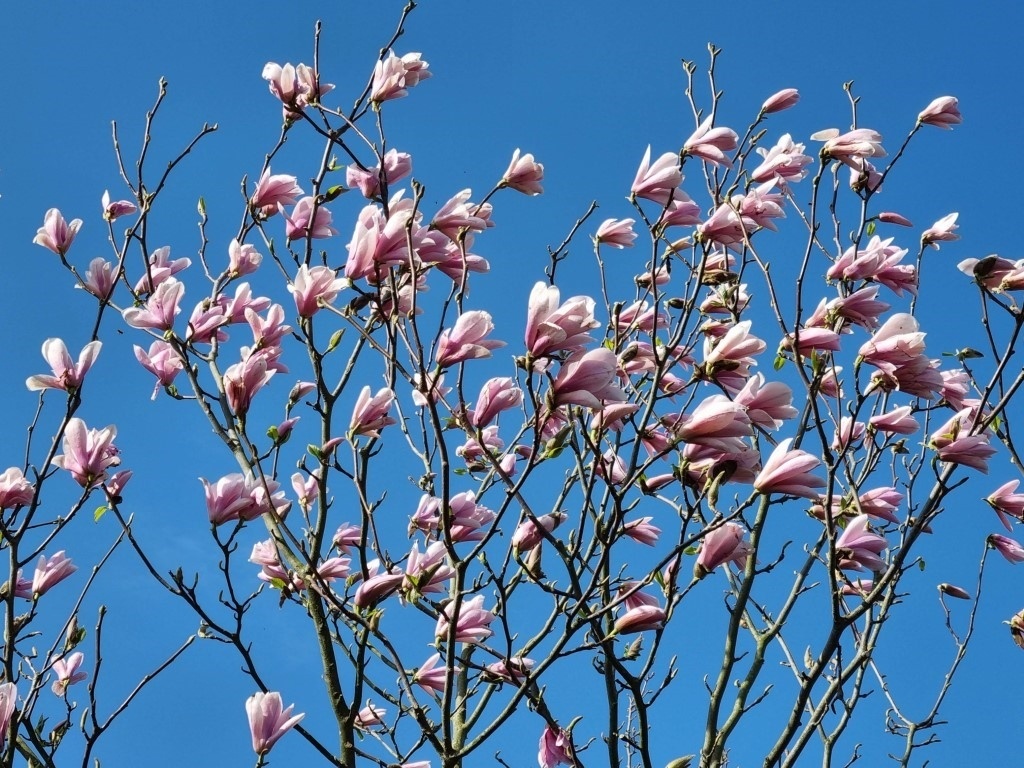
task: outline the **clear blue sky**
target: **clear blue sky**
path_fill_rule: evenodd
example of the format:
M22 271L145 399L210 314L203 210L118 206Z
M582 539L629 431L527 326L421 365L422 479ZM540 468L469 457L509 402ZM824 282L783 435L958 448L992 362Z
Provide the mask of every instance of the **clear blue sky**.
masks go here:
M854 80L862 126L878 129L894 149L922 107L941 94L958 95L965 120L951 135L936 130L921 135L880 197L922 229L950 211L959 211L961 240L928 255L924 291L946 295L924 315L932 353L966 345L960 313L976 307L971 287L947 268L961 259L994 253L1018 258L1019 159L1013 139L1024 118L1015 80L1024 65L1017 9L1001 4L867 2L844 8L812 3L545 2L490 3L425 0L413 15L397 51L422 51L435 76L385 114L391 146L412 153L416 177L427 182L426 208L432 209L467 185L481 192L502 173L514 148L534 153L546 167L545 194L538 200L505 196L498 201L497 227L477 243L502 279L482 282L473 301L496 309L500 339L518 340L530 286L542 276L547 245L556 245L593 199L602 205L594 220L631 215L624 195L648 143L656 154L677 149L695 127L683 94L682 58L705 64L709 40L723 49L717 76L726 93L718 121L740 130L766 97L782 87L800 88L802 103L778 122L803 142L816 129L847 126L851 115L842 83ZM176 175L154 223L175 256L194 255L198 242L194 210L201 194L210 212L211 253L221 255L238 225L240 177L255 177L278 132L278 106L259 76L266 61L311 62L313 22L322 18L321 72L345 98L361 88L398 17L399 2L201 3L190 0L169 5L94 3L22 4L8 9L0 33L5 110L0 126L0 251L6 270L6 299L0 306L7 358L0 381L0 409L6 429L0 468L21 463L24 433L37 398L24 389L24 378L44 370L38 347L48 336L62 336L76 352L89 332L80 319L91 304L74 292L53 256L30 242L48 207L87 220L73 251L78 264L107 252L99 209L103 189L123 197L110 144L110 121L116 119L130 157L162 76L170 90L154 135L154 159L170 157L206 121L220 126ZM151 378L133 362L131 333L111 339L100 360L105 389L91 391L83 417L94 426L117 422L126 465L134 470L132 509L169 568L213 569L199 477L235 471L193 408L163 398L150 404ZM246 765L250 755L242 705L252 686L235 673L210 691L209 676L238 666L220 647L194 648L174 677L152 688L100 753L108 764L178 765L183 759L211 764ZM1020 609L1019 574L995 562L980 614L978 641L944 713L950 720L932 764L1010 765L1020 753L1004 725L1017 709L1024 659L999 623ZM122 692L197 624L171 598L153 594L127 550L118 555L103 583L110 596L109 658L124 655L109 684ZM997 474L973 481L944 523L949 529L930 552L921 590L940 580L973 585L972 566L996 520L979 499L1004 481ZM952 652L935 602L928 600L888 637L891 658L906 657L908 687ZM269 611L266 630L286 646L276 652L285 700L313 713L319 700L300 703L320 682L308 659L296 658ZM97 552L113 537L113 526L79 520L82 549ZM278 746L277 766L312 757L294 736ZM341 233L329 246L342 254L357 203L334 213ZM715 661L681 648L687 674L713 670ZM532 766L536 731L523 733L524 752L508 759L512 765ZM275 171L310 175L316 154L300 168L275 163ZM864 740L881 739L882 721L865 722ZM573 263L589 275L585 238ZM882 741L865 765L877 765L890 745ZM205 744L182 754L182 740Z

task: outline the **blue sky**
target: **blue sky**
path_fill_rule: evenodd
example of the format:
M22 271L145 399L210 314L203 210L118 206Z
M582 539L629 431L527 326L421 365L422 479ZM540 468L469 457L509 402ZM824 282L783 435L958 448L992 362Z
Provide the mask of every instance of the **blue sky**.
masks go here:
M546 166L545 195L532 199L506 195L497 204L498 227L477 243L501 279L481 281L472 302L495 310L501 339L517 340L530 288L542 276L547 246L557 244L594 199L601 205L587 234L604 218L631 215L625 194L645 148L674 152L693 130L680 59L706 63L709 40L721 48L717 82L725 91L718 122L741 130L766 97L782 87L800 88L803 101L777 122L801 141L820 128L848 126L851 110L842 84L853 80L861 126L878 129L894 149L922 107L938 95L956 94L966 121L953 132L923 131L878 199L923 227L956 210L963 239L927 255L923 315L932 354L969 344L962 313L976 313L973 289L950 268L961 259L996 253L1015 260L1018 170L1012 135L1024 118L1014 79L1024 64L1016 11L994 5L861 3L853 10L831 10L819 3L671 3L425 2L413 15L397 51L422 51L435 76L384 113L391 146L413 154L415 176L427 184L425 207L433 210L464 186L483 191L503 172L515 147L534 153ZM24 378L44 370L38 347L47 336L62 336L75 351L87 340L87 297L73 290L53 256L30 242L48 207L87 220L74 250L80 264L106 252L99 203L103 189L121 193L110 141L110 122L117 119L127 154L133 157L161 76L170 86L153 138L154 167L177 151L206 122L220 125L176 174L153 222L175 256L193 255L199 243L194 211L201 195L210 213L211 253L221 254L239 224L241 175L256 176L278 132L278 105L259 76L266 61L311 62L313 22L322 18L321 72L347 100L365 84L379 49L394 28L401 3L312 2L290 10L262 1L242 4L182 2L170 7L66 3L12 8L0 30L0 63L6 72L6 118L0 122L0 245L9 289L0 310L8 358L0 383L0 412L7 427L3 466L17 464L36 397L24 389ZM150 404L151 379L130 357L135 336L110 333L97 370L105 384L91 392L83 417L92 425L118 423L126 464L136 471L131 502L166 569L182 562L201 572L215 564L197 479L235 471L196 412L164 398ZM242 703L251 686L235 674L213 691L203 684L213 670L236 669L237 661L221 650L202 646L189 653L173 680L160 681L110 737L108 760L119 765L148 747L153 755L174 754L185 728L205 743L202 761L241 765L249 758ZM1021 608L1015 573L994 562L979 617L978 640L943 714L950 720L933 764L999 764L1017 756L999 721L1016 710L1022 660L1000 623ZM104 582L114 609L109 619L120 665L110 685L120 692L194 628L195 621L167 596L153 594L126 550L117 555ZM928 557L921 591L942 580L974 586L972 566L996 520L979 499L1004 481L996 470L989 479L973 478ZM910 688L951 652L937 606L930 598L891 628L888 650L893 680ZM286 702L300 701L319 679L307 656L294 653L273 610L262 614ZM317 149L295 137L274 170L308 177L316 169ZM96 552L111 541L114 528L78 520L82 549ZM584 288L594 283L586 237L569 263ZM685 652L684 678L712 668L699 654L704 642L696 638ZM340 235L329 246L340 252L350 233L355 201L335 213ZM294 736L281 744L277 765L312 756ZM642 253L613 253L625 275L637 271ZM534 728L521 735L528 748L512 765L533 765ZM865 723L864 740L881 737L881 718ZM698 77L698 100L707 103L706 79ZM153 731L156 711L169 725Z

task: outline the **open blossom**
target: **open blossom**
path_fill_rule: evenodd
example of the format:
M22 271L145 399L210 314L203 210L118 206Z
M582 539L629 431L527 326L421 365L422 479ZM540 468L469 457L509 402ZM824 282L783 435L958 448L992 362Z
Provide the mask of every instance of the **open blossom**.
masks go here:
M97 358L102 346L100 341L89 342L81 351L76 362L72 361L64 342L58 338L49 338L42 344L42 354L51 368L53 375L41 374L27 378L26 385L29 390L35 391L47 389L58 389L73 393L81 387L85 376Z
M579 405L586 408L599 409L609 402L622 402L627 399L626 394L617 386L618 372L618 359L611 350L602 347L581 355L577 354L562 364L552 388L555 405Z
M838 560L838 567L845 570L869 570L876 573L886 570L886 562L879 556L888 546L885 537L870 531L868 516L861 514L850 521L837 539L835 544Z
M424 662L415 672L412 678L412 682L420 686L429 693L443 693L446 679L449 675L449 670L443 665L441 654L435 653ZM459 674L463 670L457 666L451 669L452 676Z
M333 84L321 83L317 72L305 64L294 65L287 63L282 66L273 62L268 62L263 69L262 76L268 83L269 90L284 104L283 111L286 120L294 120L299 112L307 105L318 103L321 96L333 90Z
M391 149L383 155L381 164L364 169L352 163L346 167L346 184L351 188L358 188L363 196L368 199L380 198L381 194L381 176L383 171L384 180L388 186L408 176L412 171L412 163L411 156L407 153Z
M229 405L232 410L239 418L243 418L248 411L252 401L259 390L266 385L276 372L275 368L269 368L265 357L258 355L250 355L244 361L234 364L227 369L223 376L223 388Z
M240 244L236 239L232 239L228 247L229 257L228 275L233 278L254 273L262 262L262 256L252 244Z
M50 250L57 255L65 256L83 223L81 219L74 219L70 224L66 222L60 211L55 208L50 208L45 215L43 226L39 228L33 242Z
M560 729L556 731L546 724L539 741L538 762L540 768L555 768L559 765L574 765L571 737L566 731Z
M916 433L920 426L913 416L911 406L900 406L887 413L874 416L869 419L869 425L875 429L884 433L910 435Z
M387 426L395 424L396 420L390 416L390 410L395 398L394 392L389 388L382 388L375 395L371 395L371 390L370 386L364 386L354 407L349 429L349 435L353 436L360 435L376 438L380 438L380 430Z
M392 50L387 57L377 62L374 70L370 98L376 106L385 101L407 96L407 89L415 86L422 80L428 79L433 74L428 70L429 64L421 59L421 52L408 53L399 58Z
M683 145L683 150L686 155L700 158L712 163L720 165L731 166L731 162L724 152L735 150L737 146L738 137L734 130L724 127L711 128L714 115L709 115Z
M471 189L464 189L454 195L436 212L430 225L432 229L442 232L450 239L457 242L468 232L483 232L489 227L493 227L495 222L491 221L492 207L490 203L477 204L470 201Z
M464 643L478 643L491 636L494 632L487 627L495 619L495 614L483 607L484 598L482 594L471 599L462 601L455 616L455 624L453 641ZM455 611L456 601L452 601L445 606L438 619L435 631L435 636L438 640L447 641L449 637L451 622Z
M291 715L294 705L284 708L280 693L276 692L263 693L259 692L246 699L246 708L252 740L253 749L257 755L262 756L269 752L280 738L304 718L304 714Z
M136 358L143 367L158 378L153 390L152 399L156 398L160 387L171 387L176 376L184 369L184 364L176 349L167 342L159 339L152 342L148 351L137 345L133 347Z
M543 193L543 188L541 184L543 180L544 166L536 162L532 154L521 155L518 147L514 152L509 166L502 178L501 185L506 186L527 195L537 195Z
M101 257L96 257L90 263L85 273L81 287L98 298L104 300L109 298L113 290L116 281L115 266Z
M346 285L346 281L341 278L337 278L333 270L325 266L315 266L311 268L304 264L299 267L292 284L288 285L288 290L292 293L299 315L303 317L311 317L323 306L329 305Z
M78 671L84 660L84 655L80 652L76 652L67 657L57 657L51 665L56 678L52 686L53 693L58 696L65 696L68 686L82 681L88 678L88 673Z
M813 162L813 158L804 154L805 147L803 143L794 142L790 134L783 134L772 148L757 147L756 151L762 158L762 162L751 174L752 182L761 183L774 179L781 180L781 182L802 180L808 172L804 169Z
M819 459L802 450L789 450L793 438L787 438L779 443L754 481L754 487L762 493L778 493L812 499L818 497L817 489L825 486L825 480L810 473L821 463Z
M1009 518L1013 518L1019 521L1024 521L1024 493L1015 493L1020 481L1018 480L1011 480L986 497L985 501L995 510L1004 526L1008 531L1012 531L1012 526Z
M1011 538L997 534L991 534L987 540L989 546L999 552L1006 560L1012 564L1016 564L1024 561L1024 549L1019 542Z
M460 315L453 328L444 330L439 338L436 353L436 361L439 367L444 368L472 359L491 357L491 350L505 346L504 342L486 338L494 328L490 313L473 309Z
M273 513L279 519L283 520L289 510L291 502L287 500L277 481L234 473L221 478L215 483L211 484L203 478L199 478L204 486L206 503L210 522L217 526L236 519L251 521L264 514Z
M86 488L94 487L106 479L106 468L120 464L119 451L112 443L117 434L115 426L109 426L101 430L89 429L81 419L76 417L70 419L65 430L63 441L64 454L56 456L53 460L53 464L70 472L74 480Z
M956 223L958 216L958 212L953 212L937 221L922 234L921 240L923 245L930 245L938 250L941 247L937 243L957 240L961 237L954 232L958 227Z
M144 272L134 286L134 291L141 296L151 294L157 287L177 274L191 266L191 260L187 257L170 259L170 246L164 246L154 250L150 255Z
M645 517L624 523L623 528L623 534L628 537L640 543L652 546L656 545L662 530L652 524L653 517Z
M918 321L911 315L906 313L898 313L891 316L857 352L866 362L887 372L891 372L923 354L925 347L924 343L925 333L919 331Z
M985 433L960 436L938 449L937 453L940 460L951 463L967 466L987 474L988 470L988 459L998 452L989 443L989 434Z
M683 176L679 166L679 156L675 153L664 153L652 165L650 161L651 148L648 146L631 188L631 192L634 197L649 199L663 206L668 203L683 180Z
M595 239L599 243L622 249L632 247L637 236L633 229L635 219L619 219L609 218L602 222L595 235Z
M750 551L749 542L743 540L747 531L739 524L732 522L722 524L703 537L693 573L699 579L707 575L723 564L733 563L741 569L745 567Z
M736 395L733 401L745 408L751 423L766 429L776 430L780 428L785 420L795 418L799 412L792 404L793 394L789 386L781 382L766 382L763 374L758 373L748 379L741 390Z
M77 567L73 564L72 560L65 555L65 551L61 550L48 559L45 555L41 555L37 564L32 581L32 597L39 597L77 571Z
M919 114L917 120L919 124L933 126L949 130L955 125L962 123L962 116L959 110L957 98L950 96L943 96L935 99Z
M285 220L286 240L291 241L305 238L320 239L328 238L337 234L337 230L332 227L332 213L323 205L317 206L313 197L304 197L296 203L290 214L285 210L283 205L279 203L278 208Z
M886 152L881 145L882 138L880 134L870 129L857 129L841 134L834 129L813 134L812 139L826 141L820 153L824 159L835 159L859 171L862 169L861 163L870 157L886 157Z
M125 215L129 215L137 211L136 205L128 200L111 201L109 191L105 190L102 197L103 218L107 221L112 222L118 218Z
M34 493L34 486L26 480L21 469L17 467L11 467L0 474L0 509L10 509L31 503Z
M600 326L594 315L595 301L587 296L575 296L560 304L560 290L555 286L537 282L532 290L529 299L525 341L529 353L535 357L547 356L560 352L578 352L593 340L588 332Z
M303 191L298 185L296 176L284 174L272 174L269 166L263 171L250 200L250 206L259 212L263 217L268 218L279 212L279 206L294 205Z
M149 328L161 331L172 330L175 317L180 313L180 301L184 294L185 288L184 284L173 278L168 278L157 286L144 307L129 307L122 312L125 322L132 327L143 329Z

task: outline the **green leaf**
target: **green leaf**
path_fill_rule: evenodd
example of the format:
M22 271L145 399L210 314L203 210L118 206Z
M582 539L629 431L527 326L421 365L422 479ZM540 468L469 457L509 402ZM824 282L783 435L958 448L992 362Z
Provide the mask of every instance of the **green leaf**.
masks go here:
M109 509L110 509L108 505L104 504L96 508L93 515L94 519L94 522L98 522Z
M779 371L785 366L786 362L786 357L782 355L778 355L775 359L773 364L774 370Z
M869 221L866 229L866 233L869 237L875 234L876 229L876 225L875 221Z

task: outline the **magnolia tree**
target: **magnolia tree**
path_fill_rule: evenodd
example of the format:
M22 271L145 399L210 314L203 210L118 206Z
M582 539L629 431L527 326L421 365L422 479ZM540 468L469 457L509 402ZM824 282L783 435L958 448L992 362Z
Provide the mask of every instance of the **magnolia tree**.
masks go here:
M943 513L999 452L1017 461L1008 416L1024 376L1009 360L1023 323L1013 292L1024 287L1024 265L994 256L933 268L981 298L975 345L942 359L916 319L931 297L917 295L922 256L957 236L955 212L921 232L875 196L919 132L959 124L956 98L938 98L917 115L895 147L857 120L857 100L851 96L853 130L821 130L808 148L778 124L800 94L788 88L749 108L750 124L739 132L718 123L720 93L713 80L708 103L687 88L696 128L681 146L647 150L633 179L621 179L623 218L576 220L523 303L483 306L472 289L512 268L487 261L487 240L504 194L541 195L544 166L518 149L490 191L443 190L440 208L428 207L410 155L390 146L384 125L402 117L399 98L429 96L429 53L396 51L406 15L358 94L340 95L317 65L267 63L262 75L283 112L280 137L244 188L237 235L229 242L207 242L208 207L200 201L201 248L192 258L172 257L154 213L173 174L210 126L154 174L149 141L166 93L162 86L134 164L114 137L124 189L103 199L103 220L111 251L107 258L79 259L81 222L50 209L35 239L95 301L83 341L44 340L46 370L26 382L46 395L28 433L23 462L0 475L1 534L10 574L4 589L0 735L5 765L85 765L102 756L108 728L154 684L187 686L181 655L227 653L252 692L216 728L250 729L255 765L269 764L280 740L305 742L304 763L342 766L526 765L555 766L720 766L733 763L850 765L859 759L862 720L899 765L939 738L944 703L972 638L987 555L1024 561L1024 548L1007 535L991 535L970 582L937 584L951 650L944 667L910 709L890 681L884 649L894 614L935 594L910 577L944 541ZM160 544L137 531L131 508L147 490L129 480L134 457L118 452L115 427L82 420L79 408L104 384L102 339L124 333L133 339L135 356L176 409L198 409L237 470L182 489L176 502L211 566L203 575L158 565ZM116 701L101 697L100 664L121 650L81 608L106 558L86 564L76 557L74 518L93 516L148 570L154 597L164 590L189 609L192 633ZM262 646L267 624L288 628L291 653L314 654L320 671L302 679L282 672ZM1024 514L1017 478L982 479L1007 534ZM309 158L282 152L297 133L322 144ZM79 490L70 510L42 502L51 487ZM616 249L633 248L635 274L625 279ZM59 616L51 606L57 591L78 595ZM1024 638L1024 613L1008 619L1014 640ZM58 423L52 435L38 428L45 413Z

